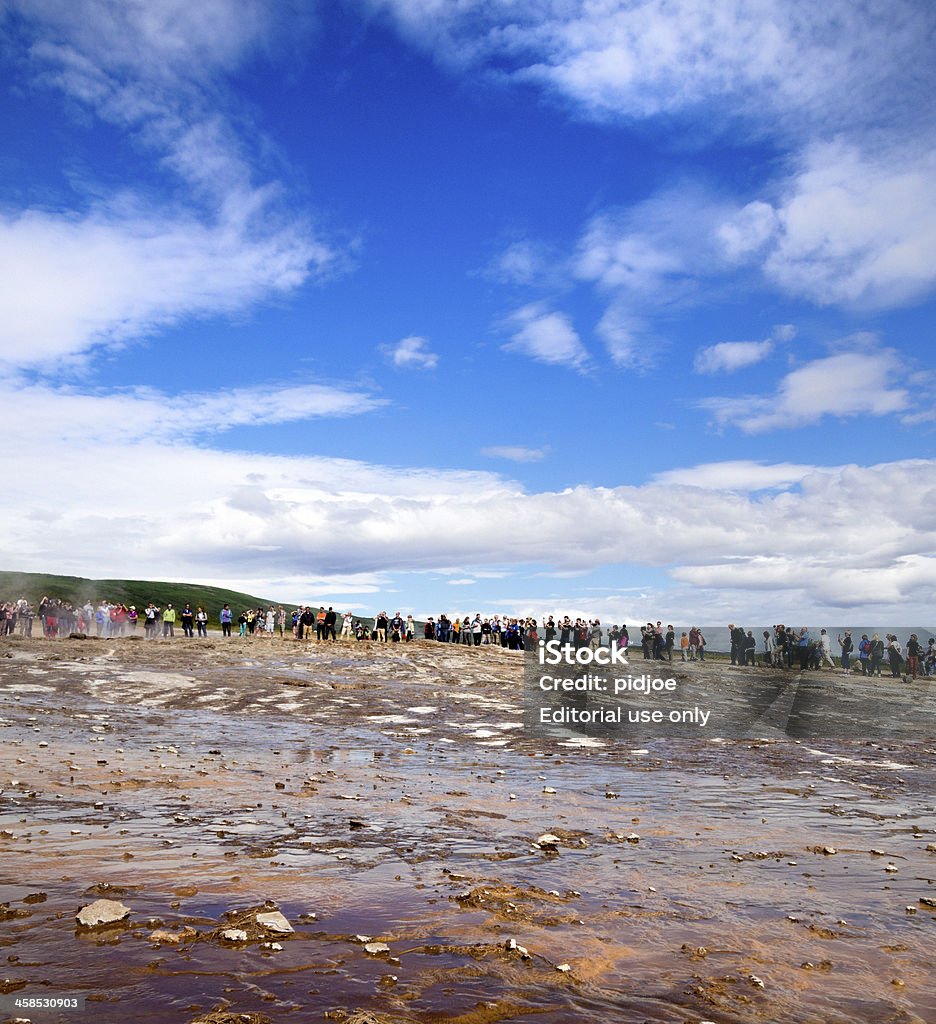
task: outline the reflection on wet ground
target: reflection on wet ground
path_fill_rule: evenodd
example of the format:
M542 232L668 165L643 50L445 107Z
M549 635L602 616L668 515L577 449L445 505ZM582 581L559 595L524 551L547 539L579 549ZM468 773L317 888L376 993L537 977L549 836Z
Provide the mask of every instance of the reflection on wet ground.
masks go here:
M933 744L657 741L624 748L605 740L535 739L522 730L521 665L510 652L357 646L307 650L292 644L33 642L0 647L2 831L0 835L0 938L7 964L0 991L7 994L84 994L89 1011L102 1021L348 1020L357 1022L638 1021L936 1022L931 953L936 944L936 777ZM94 929L77 928L75 913L99 897L118 899L132 910L124 921ZM278 907L295 931L275 934L257 927L254 912ZM10 1017L65 1021L65 1013L22 1011ZM246 923L247 939L229 942L220 932Z

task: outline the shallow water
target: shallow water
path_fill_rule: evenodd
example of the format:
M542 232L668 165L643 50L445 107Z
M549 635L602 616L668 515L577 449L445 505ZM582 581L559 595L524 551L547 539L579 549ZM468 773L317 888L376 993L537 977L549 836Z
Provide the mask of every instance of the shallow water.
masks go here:
M87 995L95 1019L188 1022L219 1005L280 1021L365 1009L395 1021L869 1021L936 1021L931 979L936 910L918 901L936 895L934 752L924 744L652 741L641 747L567 747L523 733L519 662L500 652L341 650L204 651L190 645L60 645L41 642L15 646L0 665L2 821L0 843L0 933L8 992ZM276 904L297 930L270 951L259 940L233 946L216 938L225 915L269 902ZM92 931L75 928L76 911L102 894L120 898L133 912L123 924ZM198 933L176 946L148 940L155 927L174 931L187 924ZM390 954L370 956L355 935L386 941ZM556 853L532 845L547 830L562 840ZM503 946L509 938L529 950L529 960Z

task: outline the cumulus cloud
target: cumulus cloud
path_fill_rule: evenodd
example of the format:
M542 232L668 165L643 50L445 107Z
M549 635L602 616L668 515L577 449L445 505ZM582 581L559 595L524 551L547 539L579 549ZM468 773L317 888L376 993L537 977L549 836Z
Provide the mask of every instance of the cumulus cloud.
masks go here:
M588 364L588 353L568 317L562 313L551 311L542 304L531 304L515 311L507 320L507 325L513 332L511 340L503 346L505 351L516 352L530 357L539 362L567 366L581 371Z
M394 367L402 369L434 369L438 364L439 358L437 354L430 349L427 339L417 336L410 336L400 340L396 345L385 349L386 355Z
M519 445L500 445L481 448L481 454L488 458L502 459L522 463L542 461L548 450L547 448L535 448Z
M698 405L711 412L718 426L732 425L752 434L783 428L792 429L816 423L829 416L841 419L859 416L881 416L904 412L909 404L909 394L901 384L902 365L898 352L888 349L877 351L841 352L809 362L784 375L773 395L737 398L733 397L704 399Z
M805 296L820 304L839 303L880 309L903 304L931 291L936 281L936 149L914 158L906 152L887 152L883 159L862 157L855 149L838 143L811 148L805 156L804 165L792 182L778 212L781 227L776 242L765 263L766 275L789 293Z
M699 603L724 589L751 601L809 603L818 593L829 608L853 607L857 597L886 600L903 619L905 606L925 607L936 598L931 552L936 548L936 460L904 461L873 466L703 465L641 485L530 491L494 473L384 467L349 459L222 452L208 446L211 430L244 403L256 423L308 413L311 396L242 394L222 409L211 396L190 395L183 408L153 394L51 397L64 405L49 421L50 399L27 386L4 394L6 440L0 451L0 471L7 482L0 496L0 526L13 568L101 576L238 580L247 591L294 598L310 593L301 580L332 580L336 592L407 589L404 574L429 571L480 582L490 604L500 606L526 570L576 576L630 563L664 570ZM49 437L38 458L22 460L21 451ZM497 583L482 585L486 568L498 566ZM817 545L815 523L830 524ZM189 412L197 430L187 430ZM652 599L664 600L664 587Z
M936 286L936 151L894 142L872 155L863 153L856 145L841 139L804 149L790 178L774 185L781 197L772 205L757 199L726 220L717 231L726 254L734 260L755 259L769 281L788 294L803 297L821 305L835 304L873 309L895 307L922 298Z

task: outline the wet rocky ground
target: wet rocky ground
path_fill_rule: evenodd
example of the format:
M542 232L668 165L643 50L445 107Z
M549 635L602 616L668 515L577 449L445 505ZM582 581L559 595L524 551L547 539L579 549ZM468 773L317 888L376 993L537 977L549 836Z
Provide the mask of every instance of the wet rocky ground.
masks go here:
M6 1019L227 1023L330 1020L360 1024L527 1021L718 1022L936 1022L933 962L936 937L936 741L649 740L638 746L599 737L536 737L523 728L522 655L497 649L357 644L317 645L214 638L199 640L0 640L0 987ZM83 996L85 1011L13 1009L13 999ZM102 898L128 911L113 923L82 927L77 913Z

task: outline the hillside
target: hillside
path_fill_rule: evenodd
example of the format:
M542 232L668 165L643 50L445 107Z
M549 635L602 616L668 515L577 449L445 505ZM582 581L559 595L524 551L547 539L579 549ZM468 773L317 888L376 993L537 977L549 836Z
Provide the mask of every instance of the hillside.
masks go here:
M151 600L162 608L168 601L180 608L187 600L194 607L201 605L208 611L211 620L216 621L220 609L226 602L237 612L246 608L266 607L277 602L227 589L191 583L127 580L95 580L79 577L0 571L0 601L13 600L25 597L35 606L43 596L74 602L106 600L142 608Z

